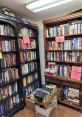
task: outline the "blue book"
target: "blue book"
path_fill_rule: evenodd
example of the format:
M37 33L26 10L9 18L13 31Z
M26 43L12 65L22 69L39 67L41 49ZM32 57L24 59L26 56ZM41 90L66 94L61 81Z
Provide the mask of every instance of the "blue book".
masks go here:
M4 113L4 109L2 104L0 104L0 115L1 117Z

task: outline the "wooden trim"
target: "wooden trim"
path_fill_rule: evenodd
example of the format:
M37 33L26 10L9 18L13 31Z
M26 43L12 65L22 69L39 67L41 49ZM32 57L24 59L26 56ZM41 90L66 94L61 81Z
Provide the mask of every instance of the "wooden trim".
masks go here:
M45 20L43 20L43 24L48 25L48 24L52 24L65 21L72 20L76 18L81 18L82 16L82 9L81 11L77 11L72 13L70 13L61 17L54 18Z

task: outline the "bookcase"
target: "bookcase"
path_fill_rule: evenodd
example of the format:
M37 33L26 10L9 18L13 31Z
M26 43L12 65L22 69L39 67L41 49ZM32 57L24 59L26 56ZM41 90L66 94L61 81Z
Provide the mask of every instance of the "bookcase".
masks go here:
M19 89L20 89L19 83L20 81L19 72L17 56L17 49L16 45L17 37L17 33L15 27L9 23L5 21L1 20L0 21L0 117L5 116L11 116L12 113L18 110L22 107L21 102L20 93Z
M19 33L19 37L21 38L18 39L19 47L20 57L21 77L22 77L23 89L24 97L28 96L31 92L32 94L32 91L39 87L41 87L41 83L40 68L39 53L38 37L38 31L37 27L35 30L33 27L28 27L28 25L22 25L24 26L20 27ZM24 42L26 41L23 39L27 38L28 42Z
M45 75L46 84L53 83L51 84L56 84L58 88L58 102L60 102L62 104L78 109L82 111L82 10L71 13L62 17L54 18L49 20L45 20L43 21L44 27L44 33L45 59L45 70L44 77Z
M4 116L6 117L10 117L16 112L24 108L25 104L25 97L31 93L35 88L40 87L41 87L41 82L40 65L39 53L38 36L38 28L37 26L33 26L30 24L25 24L24 22L14 18L7 16L1 16L0 14L0 117ZM28 43L24 43L24 38L26 38L26 41L30 41Z

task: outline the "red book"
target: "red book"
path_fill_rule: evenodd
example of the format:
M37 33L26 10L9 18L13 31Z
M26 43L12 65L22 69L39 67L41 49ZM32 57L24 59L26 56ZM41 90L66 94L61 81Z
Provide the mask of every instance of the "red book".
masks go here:
M74 66L72 66L71 77L73 79L77 80L81 80L81 77L82 67Z

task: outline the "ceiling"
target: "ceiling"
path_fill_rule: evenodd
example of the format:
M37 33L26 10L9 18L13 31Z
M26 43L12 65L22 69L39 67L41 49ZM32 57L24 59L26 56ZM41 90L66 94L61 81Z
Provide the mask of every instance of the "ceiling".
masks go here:
M36 13L34 13L26 9L25 6L27 2L27 1L31 1L33 0L0 0L0 6L4 6L10 8L15 11L23 17L25 17L33 21L38 21L49 18L50 17L56 17L61 16L74 11L82 8L82 0L75 0L65 4L61 6L56 6L58 7L51 8L47 10Z

